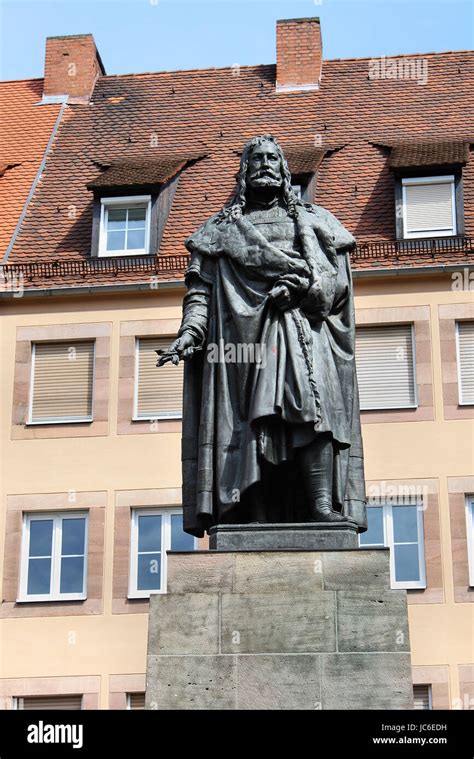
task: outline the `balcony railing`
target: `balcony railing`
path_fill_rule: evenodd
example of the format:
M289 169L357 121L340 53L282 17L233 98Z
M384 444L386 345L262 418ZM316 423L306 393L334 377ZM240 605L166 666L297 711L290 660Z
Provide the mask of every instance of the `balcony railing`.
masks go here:
M66 259L6 264L0 266L0 288L15 280L22 279L24 283L54 279L65 279L64 285L70 284L67 280L71 279L100 282L101 278L126 274L150 277L168 275L181 279L189 261L189 254L156 256L112 258ZM435 262L437 257L443 257L443 261L451 255L458 260L463 257L474 261L474 238L462 236L455 237L429 238L395 241L360 242L350 256L356 268L358 262L373 262L375 267L378 262L403 260L408 266L411 260L425 258Z
M463 236L451 236L449 237L422 238L407 240L396 240L359 243L352 254L352 259L355 263L360 260L389 259L424 257L434 259L441 254L446 255L452 254L456 256L463 255L472 257L474 253L474 238Z
M9 275L22 275L25 280L56 278L80 278L87 279L106 275L117 276L122 273L133 274L140 274L148 276L161 275L166 272L182 273L186 269L189 259L189 254L178 255L108 258L91 258L87 259L42 261L4 265L0 267L0 278L7 279Z

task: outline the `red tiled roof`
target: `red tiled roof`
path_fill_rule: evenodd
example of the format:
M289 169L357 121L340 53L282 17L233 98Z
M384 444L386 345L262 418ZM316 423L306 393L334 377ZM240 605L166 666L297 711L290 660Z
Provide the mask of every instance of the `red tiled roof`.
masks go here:
M303 147L299 148L292 147L286 150L286 157L291 173L297 175L313 173L317 170L324 158L335 150L345 146L320 148L316 147L307 148Z
M0 82L0 260L8 246L42 159L56 120L60 106L56 104L36 106L42 99L43 79Z
M163 158L156 161L139 160L131 161L117 161L107 165L103 164L105 170L92 181L87 184L87 189L91 190L109 187L138 187L159 185L174 177L179 171L192 162L206 156L201 154L196 156Z
M400 168L428 166L455 165L461 165L467 163L470 157L469 142L463 141L439 141L441 142L419 143L411 143L397 144L392 146L389 162L390 168Z
M316 202L334 212L361 243L395 239L394 178L388 163L388 153L380 144L467 141L473 129L469 104L474 85L474 53L456 52L417 57L427 58L429 73L426 84L420 85L416 80L369 79L367 59L324 61L320 91L275 94L275 65L103 77L97 82L91 106L70 106L71 117L63 124L11 257L12 262L35 260L82 260L90 255L93 198L85 186L98 176L94 156L114 156L114 160L158 162L166 157L205 153L207 157L182 171L160 247L160 255L181 255L184 251L183 241L203 220L223 206L231 197L243 142L256 134L272 132L288 153L309 145L345 146L325 156L318 170ZM465 166L464 200L466 234L474 235L474 161Z

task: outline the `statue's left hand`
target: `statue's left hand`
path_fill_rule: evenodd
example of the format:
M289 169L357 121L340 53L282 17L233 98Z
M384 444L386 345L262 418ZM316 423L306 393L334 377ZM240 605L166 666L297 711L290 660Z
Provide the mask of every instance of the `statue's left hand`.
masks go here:
M286 285L280 284L273 287L269 294L269 297L280 310L285 311L291 307L292 300L290 291Z

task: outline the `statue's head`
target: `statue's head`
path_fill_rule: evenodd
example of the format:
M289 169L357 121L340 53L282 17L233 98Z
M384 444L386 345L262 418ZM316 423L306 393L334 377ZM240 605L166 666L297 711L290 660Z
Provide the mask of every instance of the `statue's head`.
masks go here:
M242 153L239 171L236 178L237 186L235 193L227 207L222 212L225 217L230 215L234 218L241 214L246 205L248 191L267 193L273 191L278 191L292 216L296 213L296 207L301 204L294 192L291 183L291 175L281 147L272 135L264 134L253 138L246 143Z
M245 145L241 162L241 172L245 171L245 178L247 183L255 190L267 188L280 188L283 183L283 165L284 157L281 148L271 135L264 135L252 139Z

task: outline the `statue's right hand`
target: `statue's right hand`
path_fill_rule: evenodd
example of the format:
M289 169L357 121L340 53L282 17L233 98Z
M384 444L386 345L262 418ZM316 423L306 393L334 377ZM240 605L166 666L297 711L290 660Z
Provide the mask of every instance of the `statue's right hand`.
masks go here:
M177 364L181 360L186 359L191 357L197 347L195 341L194 336L188 332L183 332L170 346L167 350L163 350L157 351L160 357L157 365L161 366L170 360L173 364Z
M191 333L187 332L183 332L181 336L176 339L170 348L170 350L175 350L179 355L180 359L185 359L190 357L194 354L194 349L196 346L194 337Z

